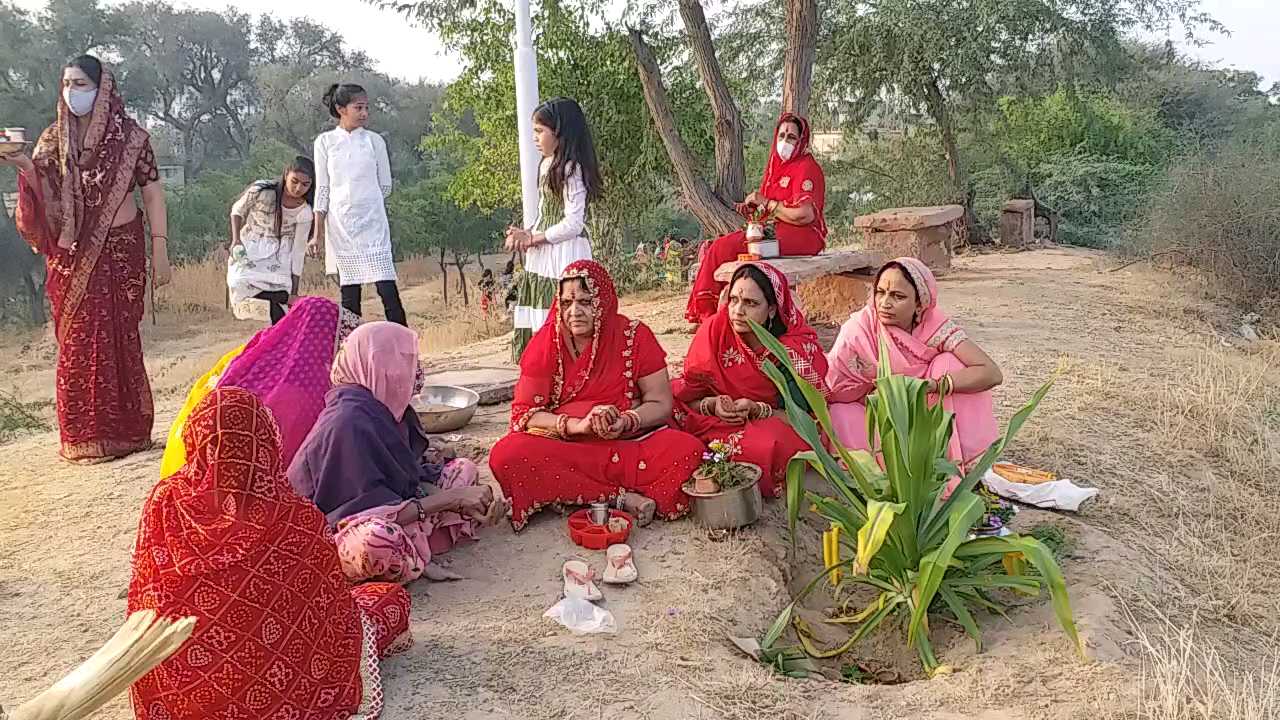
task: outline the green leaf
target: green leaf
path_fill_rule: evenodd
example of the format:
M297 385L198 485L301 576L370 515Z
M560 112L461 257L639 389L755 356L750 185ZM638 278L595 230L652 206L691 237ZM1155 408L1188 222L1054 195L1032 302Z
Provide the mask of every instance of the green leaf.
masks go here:
M1064 576L1048 548L1035 538L1018 536L1013 542L1020 547L1023 555L1036 569L1048 588L1055 615L1064 631L1073 642L1081 658L1085 658L1085 650L1074 622Z
M1008 424L1005 432L973 465L949 498L934 509L927 522L924 536L930 544L940 536L946 524L950 509L961 491L973 491L974 489L1038 406L1055 382L1051 379L1040 387L1031 398L1013 417Z
M920 633L929 607L952 561L954 552L967 538L970 528L982 513L984 505L983 500L968 492L961 495L950 516L949 531L943 543L936 549L924 556L921 561L916 586L917 590L916 603L908 630L908 640L914 642Z
M787 626L790 622L794 609L794 601L784 608L761 640L761 645L762 649L771 649L785 631Z
M797 542L796 528L805 492L804 481L804 476L811 463L808 458L794 457L788 462L786 474L786 498L788 514L788 525L792 540L793 551Z
M855 575L864 575L868 572L871 561L884 543L886 535L896 516L904 511L907 506L902 503L889 503L873 500L867 504L867 520L857 532L857 544L855 561L851 572Z
M974 640L977 652L982 652L982 643L981 632L979 628L962 597L944 584L939 589L938 593L970 637Z

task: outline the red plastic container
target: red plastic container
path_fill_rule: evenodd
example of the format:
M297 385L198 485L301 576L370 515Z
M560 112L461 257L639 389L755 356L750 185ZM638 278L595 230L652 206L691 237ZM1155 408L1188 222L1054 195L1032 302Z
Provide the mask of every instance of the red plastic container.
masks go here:
M625 542L634 526L635 520L630 514L621 510L609 509L610 518L621 518L627 520L627 528L619 532L610 532L606 526L592 524L589 517L590 509L582 509L571 514L567 521L570 537L578 545L589 549L600 550L605 550L611 545Z

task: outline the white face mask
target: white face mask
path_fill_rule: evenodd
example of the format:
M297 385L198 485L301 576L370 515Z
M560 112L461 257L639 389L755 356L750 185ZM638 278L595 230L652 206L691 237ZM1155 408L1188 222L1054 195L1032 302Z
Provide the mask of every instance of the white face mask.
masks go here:
M778 155L785 161L790 160L795 150L795 145L789 142L778 140L776 148Z
M79 117L87 115L92 111L97 94L97 89L89 90L82 90L71 88L66 88L63 93L63 98L73 114Z

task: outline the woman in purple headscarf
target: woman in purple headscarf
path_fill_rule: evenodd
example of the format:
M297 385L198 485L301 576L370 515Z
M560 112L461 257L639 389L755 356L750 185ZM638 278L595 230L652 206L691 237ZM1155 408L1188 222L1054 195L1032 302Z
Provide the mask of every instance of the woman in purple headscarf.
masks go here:
M458 460L442 467L422 463L428 444L415 413L409 411L418 359L416 333L390 321L362 325L347 338L333 364L333 388L325 395L324 407L289 467L287 475L296 492L314 502L337 530L336 540L344 571L353 582L376 580L407 583L425 574L431 579L448 579L453 575L431 562L433 557L450 549L461 538L472 537L479 523L493 523L505 513L505 506L488 485L477 485L478 472L473 462Z

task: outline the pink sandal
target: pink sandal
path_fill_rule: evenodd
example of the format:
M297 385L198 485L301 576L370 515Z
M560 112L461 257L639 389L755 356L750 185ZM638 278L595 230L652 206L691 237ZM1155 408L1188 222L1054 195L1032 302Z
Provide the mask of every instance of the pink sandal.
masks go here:
M594 570L581 560L570 560L565 562L562 568L562 573L564 585L563 593L566 598L578 598L593 601L602 599L603 595L594 582L595 576Z
M607 563L603 575L603 582L610 584L629 584L638 579L638 571L634 562L634 555L632 549L629 545L620 543L612 545L607 549Z

